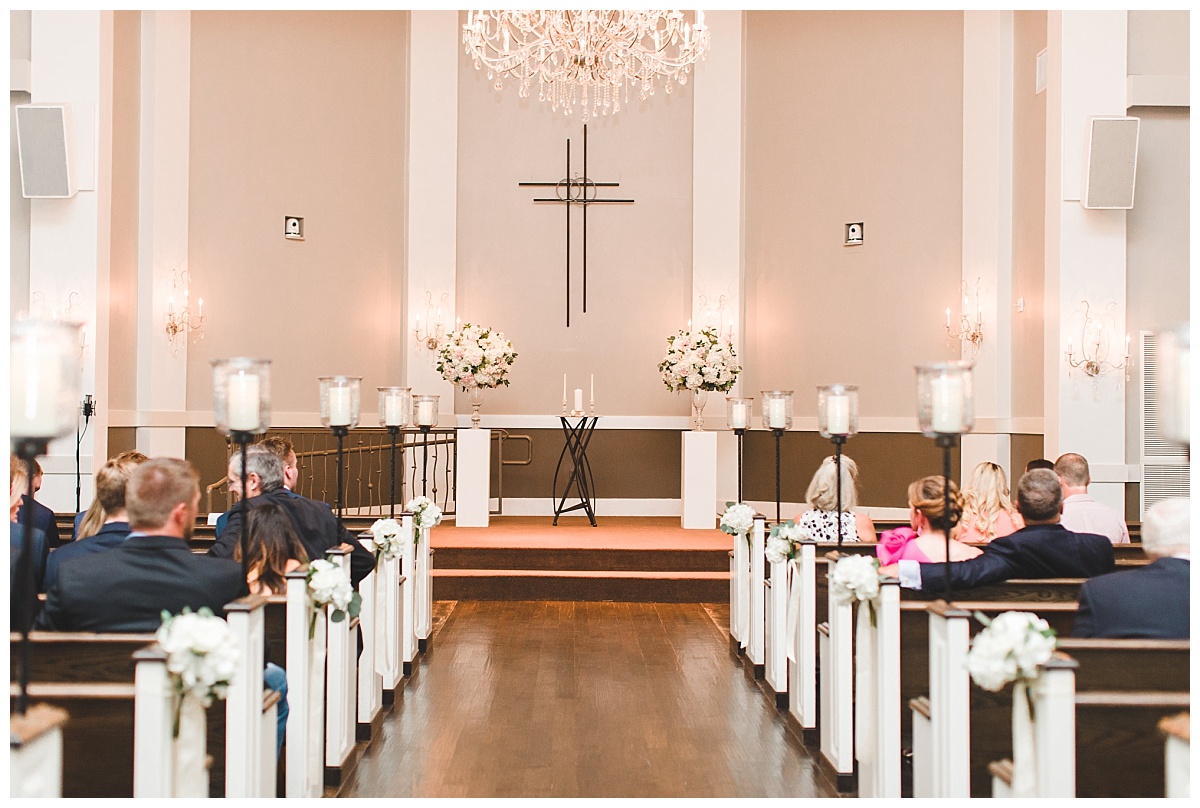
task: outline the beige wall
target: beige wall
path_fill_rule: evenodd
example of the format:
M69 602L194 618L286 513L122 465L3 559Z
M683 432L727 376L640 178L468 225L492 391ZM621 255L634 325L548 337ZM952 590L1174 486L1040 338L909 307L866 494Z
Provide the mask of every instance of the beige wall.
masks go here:
M958 346L947 343L943 309L958 297L961 270L962 186L962 67L963 21L961 12L751 12L747 13L746 158L747 372L741 390L757 398L760 387L796 389L798 407L809 413L815 406L815 385L837 381L859 384L862 416L915 416L915 363L956 358ZM865 221L863 247L843 247L845 222Z
M657 371L669 334L685 326L691 310L692 99L689 86L666 95L660 87L648 102L639 102L635 91L619 113L589 121L588 176L595 181L620 182L620 187L599 189L602 197L635 199L633 204L594 205L589 208L587 314L582 311L582 212L577 205L571 210L571 327L566 326L565 213L561 204L532 202L535 197L554 197L554 188L517 187L519 182L557 181L565 176L566 140L571 139L571 175L583 174L582 114L565 115L538 101L536 81L527 99L519 98L516 83L508 81L500 92L464 53L459 57L457 311L461 321L486 324L505 332L519 355L510 374L511 387L487 392L483 411L501 414L558 414L565 371L570 388L582 388L587 401L590 375L595 374L597 412L609 415L685 415L689 407L683 397L666 391ZM457 411L470 412L463 393L458 392Z
M9 265L10 301L10 316L15 316L29 309L30 213L30 202L22 196L14 106L30 102L30 93L22 91L10 91L10 261ZM10 33L10 59L30 61L31 52L31 11L9 11Z
M188 349L188 410L211 408L211 358L243 355L271 357L274 412L317 412L318 376L338 373L363 376L365 410L371 412L374 386L396 383L402 374L401 313L406 88L407 14L402 12L195 12L192 16L190 213L189 256L193 295L205 297L206 337ZM290 214L305 217L305 241L290 241L283 238L283 219Z
M138 293L138 233L140 118L140 38L141 12L119 11L114 13L112 224L109 300L109 401L100 404L111 410L136 410Z
M1012 363L1012 404L1014 417L1039 418L1043 415L1043 385L1044 293L1046 92L1035 93L1036 54L1047 46L1046 11L1018 11L1014 15L1013 167L1013 216ZM1014 303L1023 297L1024 311L1017 312Z
M1185 10L1179 11L1132 11L1128 12L1128 55L1127 71L1129 75L1187 75L1189 71L1190 45L1190 12Z

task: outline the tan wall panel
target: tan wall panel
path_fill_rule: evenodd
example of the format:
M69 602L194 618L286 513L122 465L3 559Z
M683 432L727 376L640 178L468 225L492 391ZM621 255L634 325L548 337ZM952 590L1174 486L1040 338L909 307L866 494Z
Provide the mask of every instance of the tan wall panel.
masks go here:
M1029 461L1043 457L1044 447L1044 437L1040 435L1034 435L1012 434L1010 438L1010 463L1009 467L1012 471L1012 477L1010 481L1010 489L1015 490L1016 485Z
M108 390L111 401L99 403L109 409L136 409L137 370L138 274L140 110L140 37L141 13L134 11L116 11L113 18L114 58L113 70L111 263L109 293Z
M113 457L124 452L136 450L136 427L109 427L107 441L109 457ZM104 461L98 461L95 466L99 468Z
M316 411L318 404L317 376L338 373L363 376L364 390L397 382L402 372L403 215L408 15L403 12L194 12L192 16L190 227L191 294L205 297L206 337L188 351L188 409L211 408L211 358L251 354L272 359L273 408L278 411ZM290 214L305 218L305 241L283 238L283 219Z
M912 416L915 391L914 363L950 359L958 353L944 333L944 307L958 296L962 257L962 69L963 21L961 12L748 12L746 40L746 227L747 371L741 390L755 396L760 388L795 389L809 413L814 385L838 381L860 385L860 410L864 416ZM845 222L864 221L864 246L843 247Z

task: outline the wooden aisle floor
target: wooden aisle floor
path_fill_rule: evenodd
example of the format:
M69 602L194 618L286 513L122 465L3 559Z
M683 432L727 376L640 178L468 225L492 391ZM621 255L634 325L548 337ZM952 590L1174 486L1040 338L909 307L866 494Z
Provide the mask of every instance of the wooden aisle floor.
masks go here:
M457 601L373 742L338 796L347 797L836 797L836 792L805 747L786 729L783 715L730 653L727 637L715 621L721 610L695 603Z

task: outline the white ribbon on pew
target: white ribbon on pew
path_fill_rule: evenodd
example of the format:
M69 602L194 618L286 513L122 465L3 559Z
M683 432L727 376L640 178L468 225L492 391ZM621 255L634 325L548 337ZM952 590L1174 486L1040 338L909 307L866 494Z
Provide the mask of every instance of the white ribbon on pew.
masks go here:
M1030 708L1030 693L1024 681L1017 681L1013 687L1012 721L1013 741L1013 768L1012 797L1019 798L1038 796L1038 783L1036 738Z
M390 634L388 625L387 596L387 588L392 582L386 568L388 561L381 559L375 571L374 591L374 609L371 617L373 625L374 643L374 669L377 674L384 676L389 672L388 660L392 657L385 652L388 647L388 639Z
M799 584L799 559L795 558L790 560L787 566L788 598L788 605L786 623L787 651L787 658L793 662L797 662L796 630L801 604L801 588Z
M875 690L873 686L875 672L874 655L875 634L870 625L871 605L866 601L859 601L856 605L857 616L854 654L855 700L854 716L855 720L855 753L861 769L866 768L874 758L873 744L869 741L876 736L877 724L875 720Z

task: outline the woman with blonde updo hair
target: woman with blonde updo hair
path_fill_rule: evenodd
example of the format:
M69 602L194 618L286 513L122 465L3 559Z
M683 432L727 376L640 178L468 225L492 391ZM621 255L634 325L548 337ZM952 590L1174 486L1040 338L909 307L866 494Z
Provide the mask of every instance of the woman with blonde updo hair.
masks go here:
M795 523L817 542L838 542L837 491L837 467L834 457L830 456L824 459L812 478L806 494L806 500L811 509L796 517ZM841 530L843 542L874 542L876 538L874 524L867 514L854 513L857 503L857 464L844 454L841 459L841 501L842 507Z
M886 566L900 560L913 560L923 563L942 562L946 560L946 539L944 530L945 502L944 478L940 476L927 476L910 484L908 491L911 527L885 531L876 552L882 566ZM950 480L950 524L952 533L962 514L963 500L955 483ZM966 560L980 554L981 550L952 539L950 543L950 561Z
M964 512L956 537L959 541L973 543L988 543L994 539L1008 535L1025 526L1023 520L1011 501L1009 487L1004 470L997 464L985 461L977 465L973 470L964 489Z

